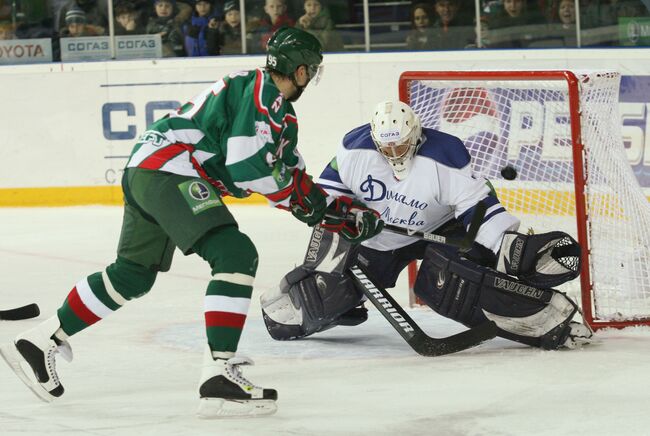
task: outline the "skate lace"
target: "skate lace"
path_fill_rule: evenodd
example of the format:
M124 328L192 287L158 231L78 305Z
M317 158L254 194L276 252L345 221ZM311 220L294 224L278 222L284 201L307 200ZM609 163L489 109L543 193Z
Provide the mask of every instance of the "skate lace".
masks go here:
M46 359L47 369L49 375L54 384L58 386L60 384L58 375L56 371L56 362L55 355L57 352L57 347L50 347L48 350Z
M56 370L56 360L55 355L60 354L63 359L69 362L72 361L72 351L69 345L65 342L56 346L52 346L48 348L46 361L47 369L49 375L52 380L56 385L60 385L58 374Z
M247 386L250 388L258 389L262 389L262 388L254 384L249 380L243 376L242 371L239 365L250 364L246 362L230 363L229 361L226 366L226 370L231 379L238 384Z

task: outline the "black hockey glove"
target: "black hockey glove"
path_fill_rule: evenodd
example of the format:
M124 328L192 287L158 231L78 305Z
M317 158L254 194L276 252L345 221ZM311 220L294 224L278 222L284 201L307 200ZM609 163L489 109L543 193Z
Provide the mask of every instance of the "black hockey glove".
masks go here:
M327 230L338 233L346 240L353 243L358 243L371 238L380 232L383 228L384 224L378 212L365 206L363 203L345 196L341 196L331 203L327 211L328 212L322 226Z
M314 183L311 178L304 170L296 169L293 174L293 187L290 199L290 209L294 217L305 223L310 227L319 224L322 220L327 207L326 199L327 195L324 190Z

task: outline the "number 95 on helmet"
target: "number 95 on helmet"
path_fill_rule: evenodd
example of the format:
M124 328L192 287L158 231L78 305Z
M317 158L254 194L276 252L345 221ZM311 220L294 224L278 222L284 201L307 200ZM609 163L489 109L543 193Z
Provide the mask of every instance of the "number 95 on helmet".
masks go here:
M278 72L288 77L292 77L297 68L304 64L307 68L307 72L310 82L317 84L322 74L322 47L319 41L316 37L309 33L300 29L289 27L280 27L271 37L267 43L266 68Z
M375 107L371 121L371 135L377 149L386 159L391 167L395 176L399 180L405 179L409 173L413 158L422 142L422 131L420 119L408 105L400 101L385 101L380 103Z

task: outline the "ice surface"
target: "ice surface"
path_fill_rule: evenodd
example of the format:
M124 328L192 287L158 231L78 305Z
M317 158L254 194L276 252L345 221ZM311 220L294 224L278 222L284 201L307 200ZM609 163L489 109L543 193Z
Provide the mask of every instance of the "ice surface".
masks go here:
M259 310L258 295L276 285L285 272L301 261L310 230L284 212L256 206L231 207L243 230L253 238L260 253L260 269L240 351L257 362L244 372L253 382L279 390L279 412L268 418L202 421L195 416L203 336L202 297L211 272L198 256L185 257L177 252L171 272L160 275L153 291L70 340L76 358L69 364L59 359L58 367L67 393L53 404L42 403L0 362L0 435L452 435L650 435L650 329L639 328L598 333L600 343L582 350L546 352L497 338L475 349L449 356L426 358L416 355L374 309L367 323L351 328L336 328L307 340L295 342L275 342L266 334ZM39 303L45 317L53 314L76 281L114 260L122 209L114 207L69 208L0 210L0 309L34 302ZM433 336L449 335L463 328L422 308L411 312L416 321ZM17 332L36 324L38 320L0 323L0 341L10 341ZM406 306L407 297L404 279L392 293Z

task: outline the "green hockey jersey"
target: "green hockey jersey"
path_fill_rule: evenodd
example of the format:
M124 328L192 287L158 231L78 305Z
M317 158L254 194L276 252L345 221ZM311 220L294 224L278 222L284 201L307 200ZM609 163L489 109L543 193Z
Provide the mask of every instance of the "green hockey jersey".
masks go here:
M216 82L176 111L155 122L144 132L135 146L126 167L135 167L195 177L201 177L219 189L223 196L245 197L254 192L264 195L275 206L288 207L293 169L297 168L304 169L304 161L296 148L298 127L297 120L292 104L284 99L268 72L259 69L233 73Z

